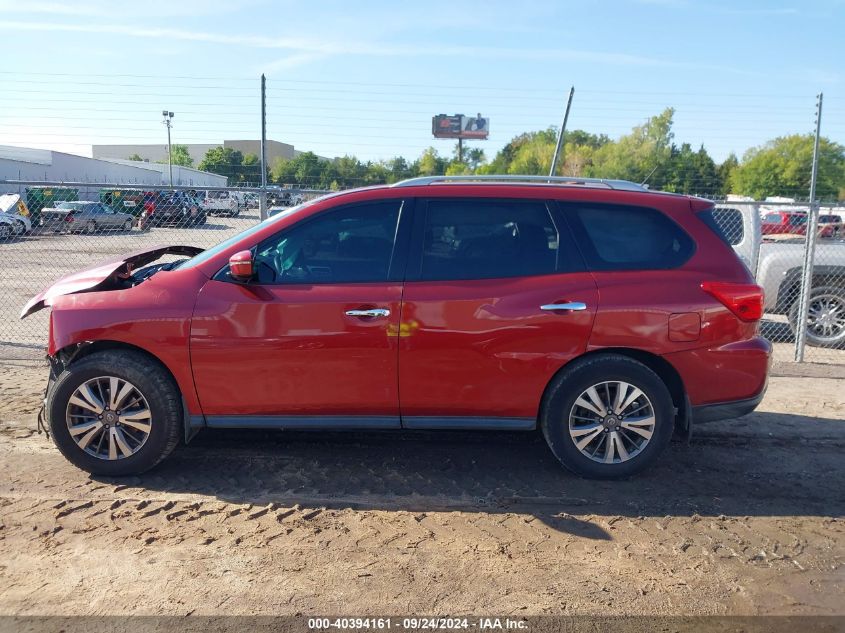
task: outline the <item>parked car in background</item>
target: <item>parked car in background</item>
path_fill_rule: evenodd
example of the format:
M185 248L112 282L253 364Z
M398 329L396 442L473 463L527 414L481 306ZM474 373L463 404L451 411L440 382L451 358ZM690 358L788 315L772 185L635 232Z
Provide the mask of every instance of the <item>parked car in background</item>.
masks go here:
M843 234L843 220L839 215L831 214L820 214L818 220L819 236L833 238L838 237Z
M4 216L0 215L0 240L5 241L14 236L15 235L15 231L12 220Z
M12 221L13 233L16 236L24 235L30 232L32 228L30 214L25 202L19 194L4 194L0 196L0 216Z
M260 198L258 193L250 192L245 194L244 193L245 205L247 209L258 209L260 202Z
M94 201L58 202L55 207L42 209L40 223L42 230L51 231L94 234L106 230L121 230L128 231L132 230L134 223L133 215L117 211L102 202Z
M202 225L207 222L207 214L200 201L187 192L181 191L155 191L157 192L146 192L143 203L143 210L138 221L139 228L145 230L155 226L175 226L186 227Z
M762 219L761 230L763 235L788 234L804 234L806 228L807 216L806 212L780 211L769 211Z
M687 196L654 192L632 182L524 176L488 180L434 177L333 194L278 214L205 251L182 245L132 253L62 279L27 303L21 317L51 305L48 351L51 367L45 410L52 437L64 456L84 470L110 476L135 474L153 467L200 428L422 429L541 430L552 452L563 465L582 476L605 478L627 477L651 465L666 448L676 427L748 414L765 393L771 345L758 335L763 293L719 231L712 202ZM177 263L152 264L164 254L193 256Z
M220 190L215 191L206 191L202 201L202 206L208 215L220 215L234 217L238 215L240 211L240 205L237 198L232 191Z

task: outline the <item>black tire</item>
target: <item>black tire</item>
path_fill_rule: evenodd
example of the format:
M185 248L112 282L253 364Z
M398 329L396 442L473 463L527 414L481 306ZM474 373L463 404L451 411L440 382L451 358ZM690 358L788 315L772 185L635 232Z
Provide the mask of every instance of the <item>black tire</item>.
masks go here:
M12 236L13 232L11 226L8 224L2 223L4 224L0 224L0 240L7 240Z
M127 219L124 223L123 226L123 230L128 232L133 230L133 223L131 219Z
M808 327L805 337L806 342L811 346L841 349L845 349L845 329L837 328L829 336L819 335ZM845 307L845 287L828 285L812 288L810 295L811 307L813 302L825 299L838 305ZM800 305L800 297L793 302L788 315L788 320L791 331L796 337L798 332L797 322Z
M113 350L93 353L72 364L59 375L49 389L46 402L46 414L54 442L64 456L77 467L95 475L114 476L138 475L154 467L169 455L179 442L183 425L183 412L180 393L171 376L156 362L142 353L124 350ZM91 455L78 446L71 436L66 420L68 403L75 390L86 381L103 376L113 376L131 382L143 395L149 405L151 414L149 435L145 442L134 454L115 460L102 459Z
M15 228L14 232L16 236L24 236L27 232L26 226L24 222L20 220L14 220Z
M90 235L98 232L98 228L96 223L93 221L89 221L85 226L85 233Z
M559 373L548 386L540 411L540 425L544 436L555 457L569 470L583 477L601 479L611 479L629 477L651 466L670 442L674 428L674 406L668 389L660 377L648 367L637 361L625 356L616 354L602 354L574 362ZM655 420L652 436L639 452L626 461L608 464L594 461L579 450L570 434L569 425L570 415L577 399L589 388L605 381L623 381L640 389L651 403Z

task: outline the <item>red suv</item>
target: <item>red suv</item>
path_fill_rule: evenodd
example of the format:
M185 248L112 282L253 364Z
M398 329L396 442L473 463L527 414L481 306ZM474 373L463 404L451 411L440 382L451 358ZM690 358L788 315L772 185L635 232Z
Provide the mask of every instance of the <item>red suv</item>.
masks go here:
M56 444L69 461L90 472L109 475L137 474L154 466L201 428L542 430L554 455L570 470L588 477L627 477L652 463L667 445L676 427L688 431L692 423L747 414L761 401L766 385L771 346L756 334L763 304L762 292L721 234L710 201L651 191L624 181L432 177L329 195L266 220L208 250L181 246L137 253L64 278L30 301L21 316L52 305L48 353L52 367L45 412ZM190 255L181 262L149 265L165 253Z

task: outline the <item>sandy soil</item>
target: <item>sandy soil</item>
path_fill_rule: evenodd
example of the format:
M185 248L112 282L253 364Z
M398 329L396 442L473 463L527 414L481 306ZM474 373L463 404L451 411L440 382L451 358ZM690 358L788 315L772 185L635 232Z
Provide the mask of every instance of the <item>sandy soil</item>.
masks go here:
M845 614L845 459L845 391L841 378L774 378L760 411L741 419L699 427L691 444L674 443L658 467L629 482L593 482L578 479L559 469L537 434L337 434L204 432L151 474L126 480L94 479L70 466L34 427L46 370L33 362L0 364L0 614L483 614Z

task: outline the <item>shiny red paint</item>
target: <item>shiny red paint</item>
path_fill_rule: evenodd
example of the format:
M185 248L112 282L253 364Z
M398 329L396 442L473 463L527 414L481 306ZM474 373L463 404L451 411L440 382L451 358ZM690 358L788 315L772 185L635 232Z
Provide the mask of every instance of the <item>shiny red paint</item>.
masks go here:
M191 354L200 402L205 415L323 414L328 415L399 415L399 396L397 386L397 345L402 284L252 286L209 280L198 296L191 329ZM390 315L387 319L346 316L345 311L374 307L390 309Z
M253 266L253 259L251 251L245 250L233 254L229 259L229 266L232 277L238 280L247 281L251 279L254 273Z
M407 332L400 340L399 363L399 388L402 416L435 415L446 415L536 418L544 388L557 370L586 350L598 300L596 285L589 272L507 279L440 282L406 282L401 320ZM585 311L540 311L540 305L569 301L585 302L588 307Z
M749 273L726 245L695 216L709 203L685 196L576 187L452 184L397 188L379 187L331 195L294 213L278 217L194 267L159 273L134 288L74 294L48 290L53 305L49 353L86 341L113 341L141 348L162 361L176 379L191 415L334 415L536 417L543 390L556 372L581 354L613 349L662 358L676 370L692 405L749 399L764 389L771 347L757 336L757 323L742 321L700 285L709 281L751 283ZM211 279L238 253L308 217L341 204L390 198L410 200L419 197L477 197L577 201L646 206L660 210L680 225L696 242L696 250L687 262L675 270L574 273L499 280L328 285L264 286ZM540 304L579 300L589 307L584 312L540 312ZM346 317L347 310L375 307L391 310L388 319ZM94 268L79 278L99 279L115 269ZM671 326L683 314L682 327Z

